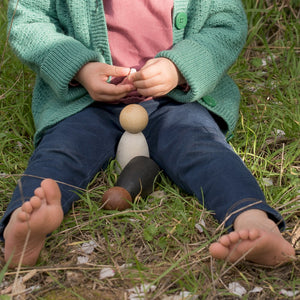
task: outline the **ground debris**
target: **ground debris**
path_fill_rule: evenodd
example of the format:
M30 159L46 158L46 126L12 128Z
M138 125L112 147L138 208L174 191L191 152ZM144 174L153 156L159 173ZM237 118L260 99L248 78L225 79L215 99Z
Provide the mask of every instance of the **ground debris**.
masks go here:
M300 250L300 220L297 225L294 228L292 234L292 243L293 247L297 250Z
M37 270L35 269L30 271L27 274L21 277L16 279L14 283L1 291L1 295L6 295L11 293L11 295L18 295L19 297L19 299L23 299L25 296L24 295L29 293L40 288L40 286L38 285L34 285L28 288L27 288L25 283L35 276L37 272Z
M98 244L94 241L92 240L88 242L82 244L81 249L82 252L86 254L92 254L97 245Z
M71 271L67 271L66 273L66 277L67 281L68 282L72 285L75 285L81 283L84 279L84 278L83 274L82 274L78 272Z
M115 275L115 271L111 268L103 268L100 272L99 279L103 279L111 277L114 277Z
M133 300L140 299L138 300L145 299L147 293L153 293L156 289L157 287L154 285L148 284L146 283L127 290L129 297L130 300Z
M200 219L198 223L195 224L195 228L197 229L199 233L203 233L203 232L206 227L205 221L202 219Z
M298 290L294 291L288 291L284 289L281 289L280 291L280 295L281 294L288 297L294 297L299 294L299 291Z
M178 294L180 295L176 295L166 296L161 299L164 300L195 300L199 299L199 297L198 295L194 295L191 293L187 291L182 291Z
M237 282L231 282L233 283L229 283L228 290L232 293L239 296L242 296L247 293L246 289L240 284Z

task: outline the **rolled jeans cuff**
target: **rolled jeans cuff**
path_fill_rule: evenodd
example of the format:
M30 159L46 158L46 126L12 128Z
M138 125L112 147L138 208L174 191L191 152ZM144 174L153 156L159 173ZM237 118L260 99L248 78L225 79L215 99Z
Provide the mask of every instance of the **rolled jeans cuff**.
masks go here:
M237 202L229 208L225 217L224 221L225 227L229 232L234 230L233 224L237 216L244 212L248 210L255 209L261 210L267 213L268 218L275 222L281 232L285 230L286 225L284 220L280 213L274 209L269 206L264 200L260 200L253 198L247 198L241 200Z

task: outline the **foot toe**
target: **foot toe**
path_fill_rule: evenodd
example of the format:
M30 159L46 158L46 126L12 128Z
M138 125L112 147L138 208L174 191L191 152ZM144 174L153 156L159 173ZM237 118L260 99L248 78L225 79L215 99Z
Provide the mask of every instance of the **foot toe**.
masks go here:
M18 214L18 220L22 222L25 222L29 220L30 216L30 214L24 211L20 211Z
M45 198L45 193L42 187L39 187L35 189L34 194L36 196L40 198L41 199Z
M214 258L219 259L224 259L228 256L229 252L229 249L221 244L217 242L216 243L212 243L209 248L209 251Z
M27 201L23 203L22 207L22 211L28 214L30 214L33 210L31 203L28 201Z
M249 232L249 238L250 240L254 240L260 237L260 235L259 230L255 229L251 229Z
M228 247L231 243L230 239L228 234L221 236L218 242L225 247Z
M240 237L242 240L246 240L249 239L249 230L245 229L241 230L238 232L238 233Z
M30 203L33 209L38 209L40 207L42 203L41 198L37 197L39 196L34 196L30 199Z
M45 195L46 200L47 198L47 203L51 205L52 204L58 204L58 199L60 202L61 194L58 184L53 180L51 179L46 179L42 181L41 186L43 188Z
M232 232L228 235L230 240L230 243L236 243L240 240L240 236L239 233L234 231L235 232Z

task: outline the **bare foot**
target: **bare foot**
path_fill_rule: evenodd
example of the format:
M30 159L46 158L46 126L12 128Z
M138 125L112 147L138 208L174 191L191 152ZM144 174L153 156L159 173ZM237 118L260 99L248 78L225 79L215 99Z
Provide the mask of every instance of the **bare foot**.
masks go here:
M295 256L295 251L290 243L283 238L278 228L274 222L268 218L266 214L262 211L256 210L249 210L238 216L234 225L235 231L222 236L219 240L210 246L209 250L213 258L227 260L231 262L235 262L241 259L245 259L249 261L264 265L273 266L289 261Z
M32 266L35 264L44 245L45 241L47 235L52 232L61 224L63 217L63 213L61 205L61 195L60 190L56 182L51 179L46 179L42 181L41 186L36 189L32 198L12 213L10 220L4 231L5 247L5 260L8 261L11 256L13 256L10 265L12 267L18 265L24 246L28 232L30 231L30 233L27 246L25 250L22 265Z

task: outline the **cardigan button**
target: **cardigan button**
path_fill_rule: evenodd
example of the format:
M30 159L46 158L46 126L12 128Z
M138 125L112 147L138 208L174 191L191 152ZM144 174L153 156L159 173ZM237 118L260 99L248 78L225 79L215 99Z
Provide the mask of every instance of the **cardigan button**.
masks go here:
M182 29L186 26L187 22L187 14L184 12L180 12L176 15L175 20L175 24L176 28L180 30L181 29Z
M210 96L204 96L203 99L206 104L211 107L215 107L216 106L216 102L214 98Z

